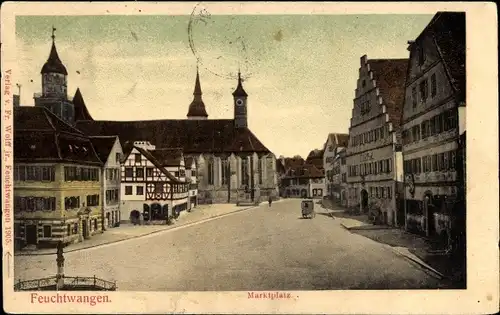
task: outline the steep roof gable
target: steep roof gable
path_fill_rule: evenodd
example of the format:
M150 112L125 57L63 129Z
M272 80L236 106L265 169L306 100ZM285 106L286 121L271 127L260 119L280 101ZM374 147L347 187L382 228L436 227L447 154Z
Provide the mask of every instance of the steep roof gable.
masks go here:
M149 151L139 147L135 146L132 148L135 149L153 164L159 170L164 174L165 174L169 181L173 182L174 183L184 183L178 179L167 170Z
M106 163L116 142L119 138L116 136L93 136L95 137L90 137L90 139L98 155L100 160L104 163Z

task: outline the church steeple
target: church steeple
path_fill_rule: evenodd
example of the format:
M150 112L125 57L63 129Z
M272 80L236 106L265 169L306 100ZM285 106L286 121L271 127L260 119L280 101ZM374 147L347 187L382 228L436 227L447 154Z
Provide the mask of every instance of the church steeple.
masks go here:
M238 71L238 84L236 89L233 93L233 96L236 97L246 97L248 96L246 92L243 88L242 83L241 73L242 72Z
M52 27L52 45L48 60L46 62L43 66L41 72L41 74L55 73L66 75L68 74L66 69L59 57L57 51L55 44L55 34L56 28Z
M206 109L205 110L205 105L202 99L202 94L200 81L199 74L199 70L197 65L197 70L196 77L195 86L193 94L194 98L189 107L189 109L187 115L188 119L207 119L208 115Z

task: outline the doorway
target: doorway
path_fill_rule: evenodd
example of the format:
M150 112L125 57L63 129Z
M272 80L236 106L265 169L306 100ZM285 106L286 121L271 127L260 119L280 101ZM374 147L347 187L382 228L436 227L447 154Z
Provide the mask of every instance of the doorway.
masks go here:
M37 243L37 226L35 225L26 225L25 232L26 230L26 241L27 245L36 245Z
M303 198L307 198L307 190L306 189L302 189L301 192L301 197Z
M364 189L362 190L361 191L361 211L364 213L368 212L368 192Z
M87 221L88 220L84 219L82 221L82 234L84 239L88 238L88 230Z
M434 217L434 213L436 212L436 208L433 203L433 198L432 193L428 192L424 195L424 213L426 214L427 228L427 235L430 236L434 235L436 232L435 222Z

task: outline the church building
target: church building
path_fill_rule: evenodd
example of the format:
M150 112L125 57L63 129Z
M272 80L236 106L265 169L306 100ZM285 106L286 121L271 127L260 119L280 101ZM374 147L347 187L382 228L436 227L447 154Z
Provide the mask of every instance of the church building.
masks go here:
M79 89L72 100L67 99L67 71L57 52L53 35L52 45L49 58L42 70L42 93L35 95L35 106L44 107L66 122L89 136L118 136L125 152L130 151L136 142L149 142L158 149L182 148L184 158L192 158L196 167L195 173L198 183L197 203L256 203L263 199L267 200L268 196L274 197L278 196L275 156L255 135L248 127L247 105L248 95L243 86L243 80L239 72L237 86L233 93L234 119L208 119L208 114L203 100L199 72L197 70L193 100L188 108L187 119L165 119L142 121L124 121L94 120L90 113Z

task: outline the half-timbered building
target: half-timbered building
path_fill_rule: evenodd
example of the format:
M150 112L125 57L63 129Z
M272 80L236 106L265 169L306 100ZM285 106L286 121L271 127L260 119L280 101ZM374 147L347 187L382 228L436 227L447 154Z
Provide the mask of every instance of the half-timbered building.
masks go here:
M14 109L14 231L17 247L34 246L54 246L60 241L66 244L81 241L102 232L101 215L101 180L100 171L103 164L94 149L90 139L43 107L19 106Z
M304 164L299 166L291 167L288 169L285 175L282 179L284 192L284 196L288 198L323 198L324 188L325 182L323 170L319 169L313 164Z
M160 159L166 155L156 148L147 141L136 141L128 151L126 149L121 169L121 185L122 195L121 216L123 221L129 220L133 223L167 223L168 220L177 216L180 211L187 209L189 186L189 182L185 181L179 173L177 178L170 172L166 168L169 163L168 159Z

